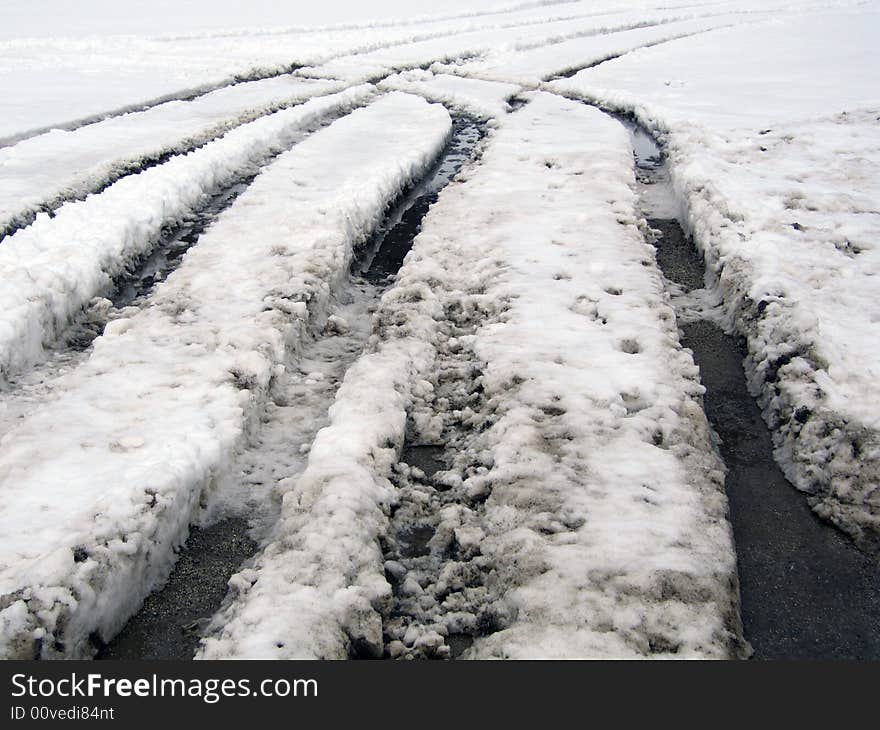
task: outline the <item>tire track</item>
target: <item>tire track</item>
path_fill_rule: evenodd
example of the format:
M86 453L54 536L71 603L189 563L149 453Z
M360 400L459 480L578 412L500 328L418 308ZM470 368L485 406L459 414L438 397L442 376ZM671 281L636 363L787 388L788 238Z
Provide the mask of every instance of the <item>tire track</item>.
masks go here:
M620 191L601 187L626 161L626 139L605 115L583 116L597 126L571 133L571 106L559 105L562 127L547 135L551 122L529 108L555 109L540 93L517 116L541 119L520 128L530 143L527 153L516 137L505 138L507 158L524 167L509 187L529 190L523 198L497 193L499 172L507 170L497 153L434 212L408 271L409 297L398 295L402 310L418 300L419 285L431 284L430 311L439 331L429 339L436 354L425 386L409 412L404 450L392 473L391 527L381 537L385 576L394 589L389 607L382 604L384 657L393 659L578 656L741 656L743 652L734 557L717 455L712 451L708 424L693 399L699 388L690 356L680 348L663 295L644 295L661 282L636 226L625 180ZM609 338L622 357L614 365L601 354ZM629 380L630 356L644 358L634 366L653 368ZM609 404L604 382L614 382L621 405ZM648 346L654 327L664 333L653 353ZM607 148L623 153L610 164L601 159ZM457 224L468 204L474 206L473 220ZM389 326L406 320L400 311L389 312ZM617 618L631 609L636 620L624 626ZM643 308L647 316L635 325L631 312ZM639 291L632 302L619 309L620 298ZM457 259L473 255L460 274Z
M56 210L66 203L84 200L87 196L100 194L119 180L132 175L136 175L163 164L175 157L188 154L224 137L235 129L282 110L301 106L311 101L344 91L344 84L340 84L320 90L304 98L296 98L286 101L281 100L245 111L235 117L206 126L202 131L160 144L151 151L133 154L127 157L123 154L118 160L108 163L99 160L93 168L101 173L93 175L90 170L77 179L73 178L65 182L63 191L59 193L51 192L38 203L25 203L17 211L6 216L0 226L0 245L4 244L4 239L31 225L41 212L53 218ZM154 123L154 120L146 120L142 123Z
M452 138L431 170L391 206L370 241L362 248L354 262L349 282L342 288L326 321L319 323L303 346L290 354L284 368L273 381L259 432L221 477L203 511L199 528L187 543L167 584L145 601L144 608L134 616L113 641L99 651L98 658L116 659L191 658L212 616L219 610L226 591L216 589L246 565L258 546L270 538L279 516L281 500L305 467L309 448L316 434L327 422L327 412L350 364L358 358L371 333L371 320L379 299L391 284L427 209L466 161L472 158L484 130L474 120L458 117L454 121Z
M714 28L676 35L665 39L649 42L629 50L618 53L613 53L603 57L578 66L574 66L559 72L547 76L542 79L543 82L550 82L561 79L570 78L574 76L581 71L597 67L602 64L622 57L643 49L651 48L675 41L703 34L717 30L733 27L734 23L712 27Z
M296 134L288 136L282 145L272 148L237 175L210 193L202 204L178 223L164 227L149 252L130 262L122 272L112 279L105 291L99 293L73 320L47 349L44 358L29 368L9 375L0 382L0 437L30 413L58 396L58 383L89 358L93 341L102 335L107 324L115 320L129 317L149 305L152 291L180 266L187 251L198 244L200 237L273 160L311 135L350 113L353 109L345 109L327 115L314 124L301 128Z
M169 93L146 101L137 102L97 114L45 127L36 128L12 135L0 138L0 148L8 147L25 140L58 129L65 131L74 131L79 128L131 113L142 112L172 101L188 102L214 91L244 83L278 77L292 74L302 66L294 63L278 68L254 68L232 76L217 82Z
M44 347L53 345L95 297L106 297L163 242L185 242L188 224L198 228L200 207L207 209L205 224L217 206L223 207L224 191L253 179L259 168L306 136L307 132L367 102L376 90L362 86L254 121L252 127L242 127L202 149L116 183L104 193L63 208L55 219L42 221L20 232L0 248L0 260L8 282L4 300L10 307L0 315L7 327L3 331L0 376L7 380L43 360ZM83 319L94 320L97 313L87 311ZM52 265L52 277L40 274ZM98 309L106 309L108 304L98 301Z
M704 409L720 441L718 447L727 467L726 485L737 551L744 633L758 659L880 659L880 578L875 557L861 551L831 524L820 519L784 475L775 460L772 439L757 404L748 392L743 364L746 354L742 340L724 332L713 295L707 288L704 260L675 217L672 190L662 152L647 132L631 121L623 120L632 133L644 212L678 317L684 344L693 351L705 388Z

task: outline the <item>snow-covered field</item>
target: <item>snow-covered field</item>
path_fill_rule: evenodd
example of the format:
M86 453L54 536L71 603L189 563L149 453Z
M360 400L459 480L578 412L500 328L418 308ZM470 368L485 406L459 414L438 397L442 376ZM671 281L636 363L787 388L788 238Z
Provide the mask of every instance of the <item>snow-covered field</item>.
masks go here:
M740 619L736 548L728 517L722 457L703 410L699 369L679 339L674 289L659 271L646 218L678 218L706 259L701 313L747 341L746 374L773 434L778 462L815 510L866 547L880 545L880 290L880 175L879 3L842 0L686 2L587 0L429 4L329 2L301 11L275 3L206 3L164 20L155 4L132 2L126 14L89 0L41 25L38 7L0 0L0 656L88 657L116 634L172 569L189 527L233 516L248 519L260 549L230 580L230 593L207 625L198 657L739 657L749 654ZM118 290L218 195L241 187L178 261L136 300L116 305ZM635 119L662 146L671 183L661 203L638 196L631 142L619 114ZM485 132L475 154L437 199L415 192L457 129L453 117ZM410 255L389 279L363 279L351 265L421 205ZM75 352L69 332L86 319L101 335Z

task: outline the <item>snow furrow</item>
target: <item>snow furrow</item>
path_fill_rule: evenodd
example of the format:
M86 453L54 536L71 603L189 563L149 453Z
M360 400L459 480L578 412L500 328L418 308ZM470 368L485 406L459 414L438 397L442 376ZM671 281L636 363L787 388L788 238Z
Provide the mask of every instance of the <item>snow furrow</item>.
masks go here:
M115 320L95 343L90 359L67 378L64 393L3 437L0 458L0 592L0 653L5 657L85 656L94 650L88 636L109 639L167 573L200 503L260 413L276 369L309 327L322 327L330 297L347 277L353 249L364 241L394 199L429 168L447 140L451 121L443 108L397 92L356 111L305 140L271 164L202 237L180 266L155 292L148 307L126 320ZM344 154L346 166L334 164Z
M316 432L326 424L327 412L347 368L359 356L371 332L371 315L397 268L388 268L413 238L428 204L472 155L480 138L480 127L471 120L460 117L454 121L451 139L430 171L396 201L353 262L351 280L332 296L324 331L310 333L284 363L283 372L275 372L261 421L246 447L218 477L197 522L204 527L183 545L181 558L165 585L145 601L144 606L96 657L130 659L161 658L191 659L200 638L193 626L205 627L222 604L227 580L255 554L256 545L241 555L237 533L247 529L252 539L264 542L277 522L281 498L294 484L305 465Z
M575 21L592 16L634 16L632 4L613 0L598 7L593 2L577 2L564 10L551 12L539 5L527 10L504 11L468 18L384 24L367 23L347 28L306 28L296 31L270 29L269 34L253 28L222 33L152 36L112 35L99 38L47 38L42 29L38 37L0 41L0 145L57 128L70 129L105 118L109 109L116 115L178 98L188 99L242 80L254 80L289 73L300 65L315 66L345 56L472 32L534 25L548 22ZM21 103L20 89L28 88L26 103Z
M105 296L96 297L75 315L70 325L61 332L57 340L46 348L40 361L20 372L9 374L4 383L0 383L0 438L23 418L59 395L64 386L64 376L86 361L91 353L91 344L103 331L109 321L129 317L135 312L149 305L152 290L178 267L189 248L197 244L201 235L255 178L259 169L249 169L245 175L228 181L176 227L164 228L156 245L147 255L136 260L111 282ZM330 124L333 117L322 120L322 124Z
M108 293L115 278L154 247L163 231L182 221L202 204L206 196L249 170L256 169L273 155L291 145L308 127L365 102L373 92L372 87L358 87L280 111L237 128L200 149L115 183L98 195L62 206L53 218L41 214L32 225L5 239L0 247L0 277L4 281L0 302L0 379L40 360L44 351L91 299Z
M192 150L234 128L257 118L315 97L342 90L341 83L308 81L290 76L233 85L201 96L191 101L168 102L143 111L129 113L70 131L55 130L0 150L0 246L3 237L30 223L38 211L52 210L64 202L98 192L122 177L162 162L172 155Z
M463 657L523 657L736 656L742 653L735 558L722 483L723 470L698 401L701 390L692 360L681 347L653 256L638 229L628 139L616 122L596 112L540 94L503 127L470 181L445 195L426 223L407 273L421 286L460 257L459 279L447 306L457 314L445 357L438 357L436 398L416 408L414 441L446 444L452 463L432 480L440 485L439 510L428 549L441 563L435 573L411 570L400 583L409 621L394 626L395 654L431 655L442 637L464 632L476 638ZM467 226L452 224L470 209ZM511 181L499 192L498 178Z
M642 213L647 217L651 236L677 318L684 345L693 351L705 389L704 410L720 440L719 449L728 470L725 480L736 547L744 634L757 659L850 659L877 656L880 648L880 581L874 557L858 549L831 525L816 519L774 460L771 434L746 386L741 338L725 334L721 328L721 304L718 292L705 288L705 262L680 225L668 168L661 150L646 131L626 118L623 123L630 129L637 166L637 187ZM809 555L809 561L792 561L791 555Z
M631 154L626 133L616 121L583 105L541 94L501 123L480 161L432 207L393 288L385 294L375 318L370 350L351 367L331 409L330 425L317 434L304 474L284 499L278 535L252 567L232 579L236 595L200 654L204 658L243 657L449 656L452 638L466 633L476 640L464 657L737 656L743 654L735 560L723 489L723 469L698 400L702 391L691 356L682 349L651 249L642 238L635 211ZM426 488L426 470L398 462L421 448L444 451L444 467ZM411 533L394 534L406 512L414 516Z
M738 17L729 15L713 15L705 18L673 22L576 39L551 46L544 46L506 58L500 53L496 59L488 59L481 63L462 66L459 72L468 74L473 70L474 75L514 81L528 81L534 82L556 75L573 75L573 71L591 66L641 47L667 42L729 25Z

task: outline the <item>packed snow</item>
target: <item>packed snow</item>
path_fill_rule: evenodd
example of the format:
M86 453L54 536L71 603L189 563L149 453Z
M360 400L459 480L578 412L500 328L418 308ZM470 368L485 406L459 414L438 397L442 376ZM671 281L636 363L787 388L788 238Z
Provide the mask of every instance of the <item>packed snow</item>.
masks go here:
M188 254L180 267L157 289L148 307L113 320L95 344L91 358L68 377L65 392L1 438L0 489L4 495L0 516L0 584L5 603L0 616L0 653L6 657L87 656L92 650L90 634L109 639L169 570L200 500L258 415L277 366L310 324L323 322L329 297L346 275L354 247L378 224L387 205L431 165L450 134L450 118L443 108L404 94L391 94L315 133L269 166ZM345 166L332 165L343 154ZM367 135L371 145L358 144Z

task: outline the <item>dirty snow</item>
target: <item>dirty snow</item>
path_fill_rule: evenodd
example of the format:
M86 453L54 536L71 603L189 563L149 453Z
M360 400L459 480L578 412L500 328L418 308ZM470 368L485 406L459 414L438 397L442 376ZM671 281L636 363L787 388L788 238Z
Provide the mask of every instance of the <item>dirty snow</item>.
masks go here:
M373 347L349 371L330 412L331 424L317 435L305 473L284 499L278 536L250 567L232 578L233 601L218 617L201 657L334 658L383 655L383 627L399 654L444 655L444 635L465 631L478 635L468 657L736 656L741 652L735 560L723 489L723 466L710 444L709 428L699 404L697 369L678 341L674 318L635 213L631 151L625 129L598 111L542 93L506 120L464 182L448 187L427 216L412 252L376 314ZM437 576L415 569L406 579L397 555L382 554L381 544L393 539L388 516L418 492L401 485L397 459L405 439L433 444L450 438L456 464L441 477L451 489L440 497L431 554L451 555ZM416 596L411 622L394 623L392 610L402 593ZM479 635L487 611L496 625L490 636ZM466 576L481 572L489 576L477 587ZM440 380L458 372L452 386Z
M0 229L24 227L0 242L0 377L6 377L0 405L0 655L29 657L89 656L91 633L107 640L170 571L189 524L245 515L262 550L230 580L230 594L200 649L200 657L735 657L747 654L739 623L736 571L720 462L700 405L699 375L675 325L705 316L746 337L748 378L775 436L778 460L815 509L864 544L880 544L877 301L878 176L877 0L674 2L612 0L431 5L391 0L349 8L336 1L305 9L198 2L166 18L147 2L124 14L104 0L89 0L36 22L35 6L0 0ZM349 274L352 251L386 216L388 204L428 169L451 130L446 110L481 119L490 132L481 155L430 209L413 251L375 312ZM176 271L127 310L97 298L218 189L226 190L263 167L263 172L193 245ZM685 294L659 274L639 208L648 217L679 218L707 258L706 287ZM662 185L636 184L625 125L580 101L635 117L663 146ZM59 337L84 315L106 331L89 349L74 354ZM39 366L54 347L51 384Z

